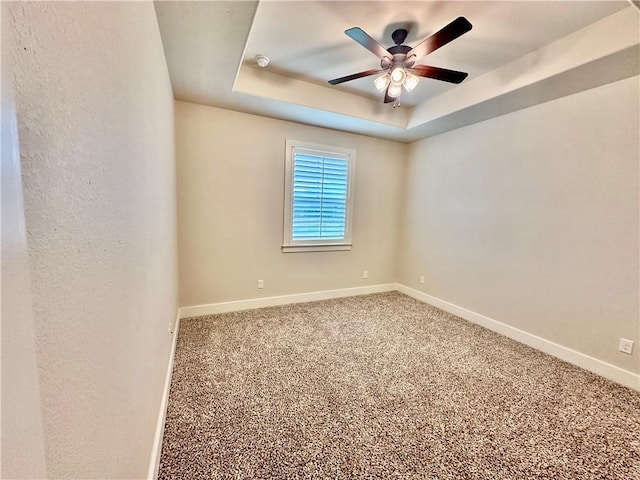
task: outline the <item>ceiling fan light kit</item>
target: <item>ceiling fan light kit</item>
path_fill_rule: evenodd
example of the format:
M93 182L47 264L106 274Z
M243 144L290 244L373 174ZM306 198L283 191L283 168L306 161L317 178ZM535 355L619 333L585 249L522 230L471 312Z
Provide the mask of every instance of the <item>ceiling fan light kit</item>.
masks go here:
M377 90L381 93L385 91L390 82L390 75L389 73L385 73L374 80L374 84Z
M403 67L399 66L394 66L396 67L393 67L390 74L391 78L391 82L395 85L401 85L403 84L406 77L406 72Z
M419 78L415 75L410 72L407 72L406 75L403 85L407 92L411 92L417 85L419 82Z
M395 99L395 98L399 97L402 91L402 85L400 84L396 84L392 83L388 88L387 92L388 96Z
M345 34L380 58L380 69L369 70L328 81L332 86L359 78L383 73L373 81L377 91L385 93L384 103L392 103L397 107L403 86L410 93L417 85L421 76L457 84L463 81L467 77L467 73L436 67L424 65L415 65L418 60L459 37L470 30L473 26L465 17L459 17L413 48L403 44L408 34L406 29L397 29L391 34L395 44L387 49L375 40L359 27L353 27L346 30Z

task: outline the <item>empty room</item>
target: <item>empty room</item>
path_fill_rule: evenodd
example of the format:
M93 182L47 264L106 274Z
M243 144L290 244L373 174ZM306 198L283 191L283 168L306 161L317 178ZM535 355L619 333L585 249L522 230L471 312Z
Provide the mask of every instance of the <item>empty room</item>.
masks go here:
M0 473L1 479L502 479L640 479L640 3L633 1L144 1L1 2L2 184L1 424Z

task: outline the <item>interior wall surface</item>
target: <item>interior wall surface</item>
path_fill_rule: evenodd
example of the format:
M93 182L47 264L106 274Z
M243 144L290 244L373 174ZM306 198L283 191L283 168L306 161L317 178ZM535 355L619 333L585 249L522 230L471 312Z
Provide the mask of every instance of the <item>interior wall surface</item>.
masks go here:
M172 339L167 330L177 316L177 231L173 113L173 96L153 4L146 2L12 2L3 29L12 28L16 40L12 54L15 70L16 101L20 143L33 308L48 478L145 478L148 471Z
M46 478L44 437L41 410L39 379L37 367L34 322L25 220L17 121L13 80L13 67L10 54L13 46L13 38L11 29L3 27L1 41L2 62L0 91L1 95L1 187L1 270L0 285L1 295L0 358L2 386L0 396L2 434L0 444L0 479ZM8 4L4 1L0 6L0 22L8 18Z
M178 166L178 192L181 307L214 303L383 284L396 281L396 259L399 229L399 212L404 176L405 145L379 139L183 102L176 102L176 151ZM293 253L282 253L285 170L285 143L287 139L356 150L352 250ZM264 280L264 289L257 289L257 280ZM363 278L363 271L368 271L368 279Z
M638 343L639 339L639 80L636 76L412 143L408 154L406 194L403 210L399 279L402 284L563 346L635 373L639 371ZM617 351L620 337L635 341L633 356Z

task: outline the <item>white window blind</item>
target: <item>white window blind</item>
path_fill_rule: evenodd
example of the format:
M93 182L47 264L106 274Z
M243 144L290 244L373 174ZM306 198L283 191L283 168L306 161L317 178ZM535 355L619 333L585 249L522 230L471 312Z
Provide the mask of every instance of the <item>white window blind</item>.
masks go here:
M294 154L292 236L293 241L301 241L317 239L326 240L343 240L345 235L345 228L347 201L348 160L345 156L295 149Z
M327 250L331 246L350 246L350 189L355 151L323 146L313 146L292 141L287 141L287 191L285 197L285 220L284 247L295 247L324 246Z

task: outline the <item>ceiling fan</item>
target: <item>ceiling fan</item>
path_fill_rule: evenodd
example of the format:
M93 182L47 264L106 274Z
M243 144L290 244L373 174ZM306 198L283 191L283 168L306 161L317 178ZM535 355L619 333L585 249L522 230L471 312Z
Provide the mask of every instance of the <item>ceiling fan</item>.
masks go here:
M385 92L384 103L394 103L394 107L399 105L398 99L402 91L402 86L408 91L414 90L421 76L458 84L467 77L467 73L437 67L415 64L421 58L461 36L472 28L471 24L465 17L459 17L429 37L413 48L403 44L408 34L407 29L397 29L392 34L392 38L395 44L387 49L375 40L359 27L348 28L344 33L380 58L380 69L373 69L330 80L330 85L335 85L356 79L381 73L383 74L374 80L374 84L379 92Z

